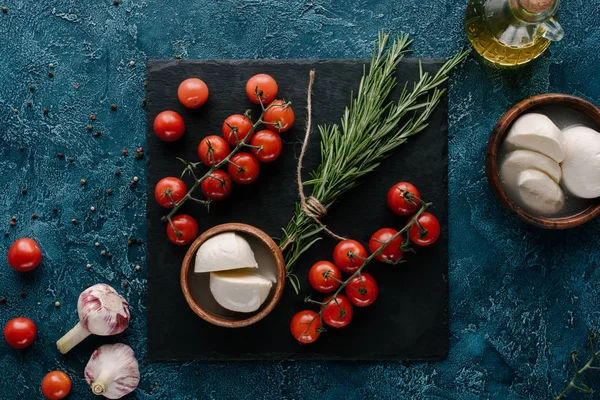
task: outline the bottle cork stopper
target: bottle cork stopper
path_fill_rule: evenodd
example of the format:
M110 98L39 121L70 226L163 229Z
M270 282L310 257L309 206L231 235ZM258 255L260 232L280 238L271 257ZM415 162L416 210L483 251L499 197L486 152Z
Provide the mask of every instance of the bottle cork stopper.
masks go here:
M520 2L522 7L526 10L531 13L538 13L546 11L551 8L554 4L556 0L521 0Z

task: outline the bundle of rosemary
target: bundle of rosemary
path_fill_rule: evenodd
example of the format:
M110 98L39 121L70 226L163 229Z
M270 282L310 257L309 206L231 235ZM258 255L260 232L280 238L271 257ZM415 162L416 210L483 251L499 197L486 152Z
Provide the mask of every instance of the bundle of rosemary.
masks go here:
M318 126L321 138L321 164L311 175L311 179L300 184L301 202L296 205L295 213L286 228L280 242L280 248L286 252L286 265L288 277L295 290L299 292L299 280L293 272L299 257L320 239L319 235L324 229L332 234L320 220L339 196L358 185L361 178L372 171L400 145L406 142L407 138L427 128L427 120L434 111L445 91L438 87L447 80L451 70L466 58L468 51L461 52L444 64L433 77L420 68L420 77L411 90L405 85L396 103L388 98L396 84L395 71L412 42L406 34L400 35L387 47L391 35L380 32L368 70L364 72L357 93L345 111L340 124ZM302 192L302 185L312 186L312 195L306 199ZM307 142L310 130L310 111L304 149ZM299 172L303 158L299 159ZM308 102L310 106L310 84Z

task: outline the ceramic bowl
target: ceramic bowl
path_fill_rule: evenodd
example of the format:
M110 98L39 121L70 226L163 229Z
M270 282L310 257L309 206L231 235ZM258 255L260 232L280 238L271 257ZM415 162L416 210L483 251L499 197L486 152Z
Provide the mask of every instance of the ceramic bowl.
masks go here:
M255 227L239 223L228 223L213 227L202 234L192 243L183 260L180 277L181 285L184 296L190 308L200 317L210 323L219 326L229 328L238 328L248 326L261 320L271 312L280 299L283 292L286 276L285 262L282 254L276 243L264 232ZM209 273L195 273L194 268L196 252L205 241L214 236L226 232L235 232L241 235L248 241L254 252L262 274L275 279L276 283L272 287L267 299L258 310L252 313L242 313L230 311L220 306L213 297L209 288Z
M596 202L580 213L569 217L553 218L536 216L523 209L510 198L505 191L500 178L497 163L499 152L505 136L509 131L513 122L524 113L540 111L550 107L569 107L580 114L586 125L593 129L600 131L600 109L587 101L577 97L563 94L541 94L527 99L517 104L505 113L493 130L487 146L486 161L486 171L488 180L492 190L497 198L503 206L515 214L522 220L530 224L547 229L566 229L576 227L593 219L600 214L600 200L596 200Z

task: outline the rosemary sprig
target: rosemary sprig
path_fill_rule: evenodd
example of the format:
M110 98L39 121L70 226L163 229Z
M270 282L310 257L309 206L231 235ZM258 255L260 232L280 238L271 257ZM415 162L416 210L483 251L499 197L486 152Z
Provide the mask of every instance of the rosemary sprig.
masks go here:
M565 388L554 400L562 400L571 389L575 389L586 394L593 394L594 392L592 389L583 383L577 383L578 379L588 370L600 370L600 366L594 364L596 360L600 357L600 350L596 349L595 345L598 339L598 335L594 331L590 330L589 332L588 341L592 354L587 363L580 368L578 366L578 354L577 350L571 351L571 357L575 370L574 376Z
M452 58L433 76L425 72L420 64L420 78L409 91L405 84L397 103L387 99L396 85L395 71L412 42L406 34L399 35L388 48L390 35L380 32L368 70L364 72L357 93L345 111L340 124L318 126L321 137L321 165L311 173L311 179L302 184L312 186L312 196L326 208L330 207L338 197L359 184L359 179L373 170L400 145L406 142L407 138L427 128L427 120L434 111L445 91L438 87L448 79L449 72L466 58L468 51L463 51ZM299 289L299 279L293 274L294 267L300 256L320 239L319 233L324 229L303 211L302 206L298 203L294 215L285 229L279 246L286 251L286 268L291 282L297 293Z

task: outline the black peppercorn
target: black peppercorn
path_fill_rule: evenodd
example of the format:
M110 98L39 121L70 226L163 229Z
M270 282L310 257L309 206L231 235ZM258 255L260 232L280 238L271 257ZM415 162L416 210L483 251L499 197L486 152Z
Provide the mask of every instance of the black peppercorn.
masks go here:
M32 219L37 219L38 217L39 216L35 213L33 214L32 215Z
M76 225L77 224L77 220L76 219L72 219L71 221L73 225Z
M56 213L58 211L57 207L53 207L52 210L53 213Z
M26 104L29 108L30 107L32 106L32 102L31 101L27 101Z
M107 189L107 195L111 196L113 193L112 189Z
M127 288L129 286L128 282L123 282L123 288Z
M87 130L91 132L93 129L94 128L90 125L88 125L87 128Z
M111 110L115 111L116 109L117 111L117 105L113 103L112 105L111 103Z
M5 6L2 7L2 12L5 14L7 14L8 10L9 9Z
M25 298L27 296L26 292L22 291L21 293L20 291L20 296L21 298Z
M97 131L95 132L94 132L93 136L96 137L102 136L101 135L101 131Z
M73 163L73 157L69 157L68 156L67 161L71 163L72 161Z
M43 112L46 116L48 114L48 110L45 106L43 109Z
M147 103L147 99L145 98L144 98L141 103L141 107L143 108L146 107Z
M58 153L58 155L57 155L59 159L63 159L64 156L63 153Z
M121 174L120 170L116 170L115 173L115 175L119 177Z
M24 148L23 146L19 146L19 151L22 152L23 152Z
M53 78L54 76L53 72L51 71L48 72L48 77Z
M92 121L96 120L96 117L93 113L92 115L91 113L90 118Z
M28 190L25 188L22 189L22 194L25 195L28 193Z
M0 296L0 304L5 304L7 301L6 297L2 296L1 298Z

